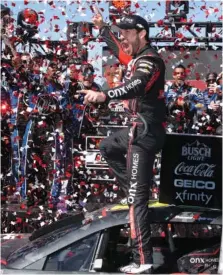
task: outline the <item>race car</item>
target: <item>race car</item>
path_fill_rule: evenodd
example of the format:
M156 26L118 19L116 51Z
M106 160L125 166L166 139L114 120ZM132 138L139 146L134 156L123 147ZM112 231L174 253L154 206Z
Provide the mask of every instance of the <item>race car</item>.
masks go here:
M1 265L3 274L88 274L92 272L96 274L117 274L120 267L130 262L132 258L129 222L128 206L112 205L93 212L84 214L80 213L66 217L64 219L43 227L35 231L31 234L2 234L2 254ZM197 207L166 205L157 202L150 205L150 216L153 247L154 269L154 273L166 273L168 274L176 272L192 274L201 273L209 274L212 273L216 274L218 269L219 254L221 238L222 224L222 212L218 210Z

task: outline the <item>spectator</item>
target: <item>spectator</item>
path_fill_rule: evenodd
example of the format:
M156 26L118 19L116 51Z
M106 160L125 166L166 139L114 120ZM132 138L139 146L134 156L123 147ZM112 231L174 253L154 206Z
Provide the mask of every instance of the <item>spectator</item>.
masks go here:
M205 107L205 113L201 118L201 115L199 119L202 120L202 125L201 130L202 134L221 134L222 114L222 86L218 85L217 81L220 81L216 72L211 72L207 74L206 79L207 88L203 91L203 104Z
M87 63L88 64L82 64L80 70L79 76L79 80L83 85L85 90L86 89L90 89L96 91L100 91L101 89L101 88L98 84L94 82L94 77L95 77L94 73L95 73L93 66L91 64Z
M173 72L173 82L167 82L165 86L165 95L167 107L167 132L176 132L180 133L185 132L191 132L191 128L193 124L194 111L195 109L192 98L196 97L197 100L200 95L199 90L191 86L186 83L186 68L182 65L178 65Z

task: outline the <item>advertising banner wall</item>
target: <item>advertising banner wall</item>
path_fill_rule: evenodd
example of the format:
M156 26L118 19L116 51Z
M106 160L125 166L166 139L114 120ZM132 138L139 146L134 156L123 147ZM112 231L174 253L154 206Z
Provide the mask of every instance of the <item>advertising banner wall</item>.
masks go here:
M198 135L168 134L166 138L166 142L162 152L160 183L160 202L178 205L190 205L222 209L222 137Z

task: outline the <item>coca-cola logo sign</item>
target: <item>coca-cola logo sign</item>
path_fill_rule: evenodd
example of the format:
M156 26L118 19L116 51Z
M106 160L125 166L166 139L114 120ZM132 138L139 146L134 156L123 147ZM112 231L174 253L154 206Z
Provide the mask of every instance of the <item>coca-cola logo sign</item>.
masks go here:
M174 173L176 175L188 175L198 177L196 176L205 177L212 178L214 173L214 168L217 166L213 164L203 163L202 163L195 165L191 165L184 162L180 162L175 168Z

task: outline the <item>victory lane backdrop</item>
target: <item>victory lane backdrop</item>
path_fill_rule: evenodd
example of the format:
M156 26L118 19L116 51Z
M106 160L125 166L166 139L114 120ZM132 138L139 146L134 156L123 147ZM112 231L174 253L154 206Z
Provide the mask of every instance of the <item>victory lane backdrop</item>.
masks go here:
M160 202L178 205L188 205L222 209L222 137L198 135L174 134L167 134L165 144L162 153L161 167L160 184Z

